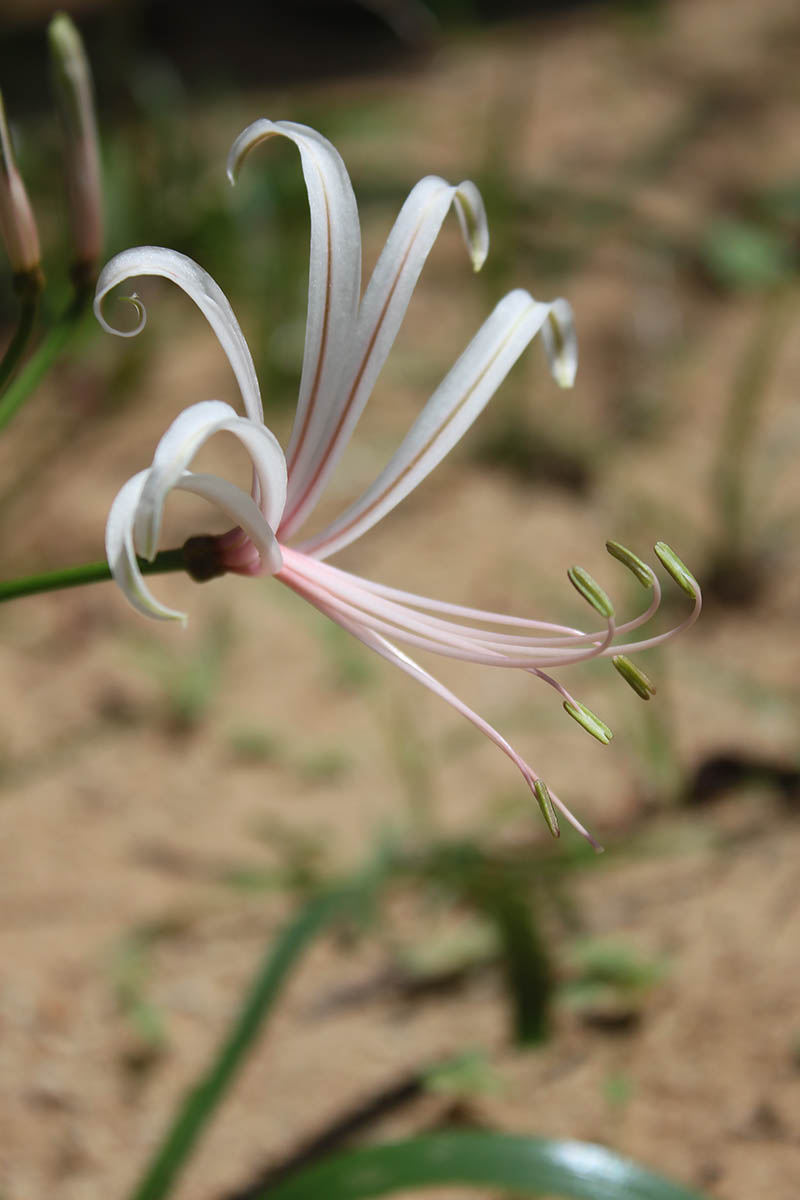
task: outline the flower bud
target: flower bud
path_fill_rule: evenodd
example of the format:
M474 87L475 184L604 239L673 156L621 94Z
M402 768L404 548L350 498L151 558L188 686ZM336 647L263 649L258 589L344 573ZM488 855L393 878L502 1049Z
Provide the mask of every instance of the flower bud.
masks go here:
M0 226L12 269L19 280L39 277L40 249L36 222L24 184L16 165L2 97L0 93Z
M98 139L91 74L81 37L69 16L60 12L52 19L48 28L54 89L64 137L66 176L78 272L90 272L102 254L103 230L103 203Z

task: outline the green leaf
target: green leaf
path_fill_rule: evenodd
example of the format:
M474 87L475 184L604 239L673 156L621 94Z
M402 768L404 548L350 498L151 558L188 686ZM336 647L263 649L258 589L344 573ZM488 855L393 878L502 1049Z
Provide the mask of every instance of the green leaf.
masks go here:
M365 1147L331 1157L254 1196L253 1200L362 1200L412 1188L458 1184L476 1188L495 1188L531 1196L565 1197L569 1200L701 1200L700 1194L681 1187L600 1146L588 1143L470 1131L435 1134L400 1142Z
M170 1192L178 1173L185 1164L207 1123L225 1095L236 1073L250 1050L292 969L312 939L354 905L359 894L359 885L349 884L330 889L314 896L289 922L270 946L246 996L208 1070L179 1106L173 1123L154 1155L133 1194L133 1200L160 1200Z

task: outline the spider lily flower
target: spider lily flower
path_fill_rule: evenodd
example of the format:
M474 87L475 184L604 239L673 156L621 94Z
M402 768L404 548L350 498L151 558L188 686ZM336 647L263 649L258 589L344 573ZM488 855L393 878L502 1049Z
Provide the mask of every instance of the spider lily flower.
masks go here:
M454 206L474 269L480 269L488 251L488 231L481 196L469 181L453 186L434 176L415 185L401 210L360 302L360 231L354 192L340 155L321 135L302 125L261 120L248 127L233 144L227 169L232 181L248 152L274 135L289 138L299 149L311 214L309 293L304 358L297 410L286 454L264 422L259 387L250 351L225 294L200 266L176 251L144 246L118 254L100 273L95 300L96 315L111 333L101 309L108 292L129 278L149 273L169 278L189 295L209 322L227 356L240 389L245 416L219 400L200 401L180 414L159 442L151 465L126 483L112 505L106 529L106 551L113 575L135 609L154 618L186 620L183 614L165 607L150 593L136 558L152 559L158 550L164 501L173 488L195 493L218 507L234 525L227 534L187 541L184 554L195 579L228 572L275 577L367 646L453 706L510 757L526 781L552 833L558 835L557 811L596 846L583 825L500 733L396 644L490 667L528 671L556 690L570 715L603 742L611 731L552 676L553 669L598 657L624 656L658 643L691 624L699 612L700 592L689 573L665 545L660 553L662 564L694 601L691 614L675 629L638 642L627 638L659 608L660 588L655 573L632 552L612 542L608 548L651 595L641 614L617 625L610 600L587 573L575 567L569 577L599 618L589 630L465 607L391 588L341 570L326 560L369 530L427 476L472 424L531 340L540 334L556 381L565 388L573 383L577 357L571 310L565 300L543 303L515 289L501 300L434 392L376 481L323 530L303 540L296 535L314 507L358 421L397 334L419 275L450 208ZM223 479L189 469L198 449L220 431L237 436L253 463L253 482L250 494ZM145 310L134 295L139 322L124 337L139 333L145 322ZM623 665L622 676L643 686L635 669Z

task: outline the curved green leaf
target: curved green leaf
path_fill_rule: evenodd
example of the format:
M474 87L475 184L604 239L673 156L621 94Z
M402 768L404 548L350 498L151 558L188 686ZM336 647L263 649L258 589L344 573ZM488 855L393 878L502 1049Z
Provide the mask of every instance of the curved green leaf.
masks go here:
M430 1135L400 1142L365 1147L327 1159L260 1193L257 1200L365 1200L408 1188L453 1184L495 1188L531 1196L558 1196L574 1200L702 1200L699 1194L681 1187L600 1146L588 1143L480 1132L455 1132Z

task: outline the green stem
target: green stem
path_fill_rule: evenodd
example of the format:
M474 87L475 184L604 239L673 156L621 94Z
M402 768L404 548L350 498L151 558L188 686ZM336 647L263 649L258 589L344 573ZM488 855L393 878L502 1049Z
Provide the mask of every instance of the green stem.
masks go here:
M109 580L113 577L107 562L103 561L41 573L7 581L0 581L0 602L45 592L80 586ZM186 569L183 548L160 551L152 562L139 559L139 567L143 574L162 574Z
M185 1098L169 1130L132 1195L131 1200L160 1200L169 1193L178 1173L188 1158L197 1140L230 1086L236 1072L249 1052L291 969L310 941L324 926L341 913L346 902L352 902L354 893L352 885L327 890L313 897L288 924L269 948L245 998L207 1073Z
M79 329L83 319L89 311L88 304L91 293L81 288L62 317L49 331L16 379L9 387L0 401L0 430L6 426L27 398L36 388L66 346ZM11 369L16 365L16 359Z
M39 306L39 292L28 295L23 299L18 327L0 363L0 396L11 380L23 355L34 329Z
M732 564L739 562L746 546L749 533L751 469L757 449L758 422L782 338L786 332L793 299L791 293L781 290L769 297L762 307L758 323L741 357L719 439L719 451L712 478L717 512L718 555Z

